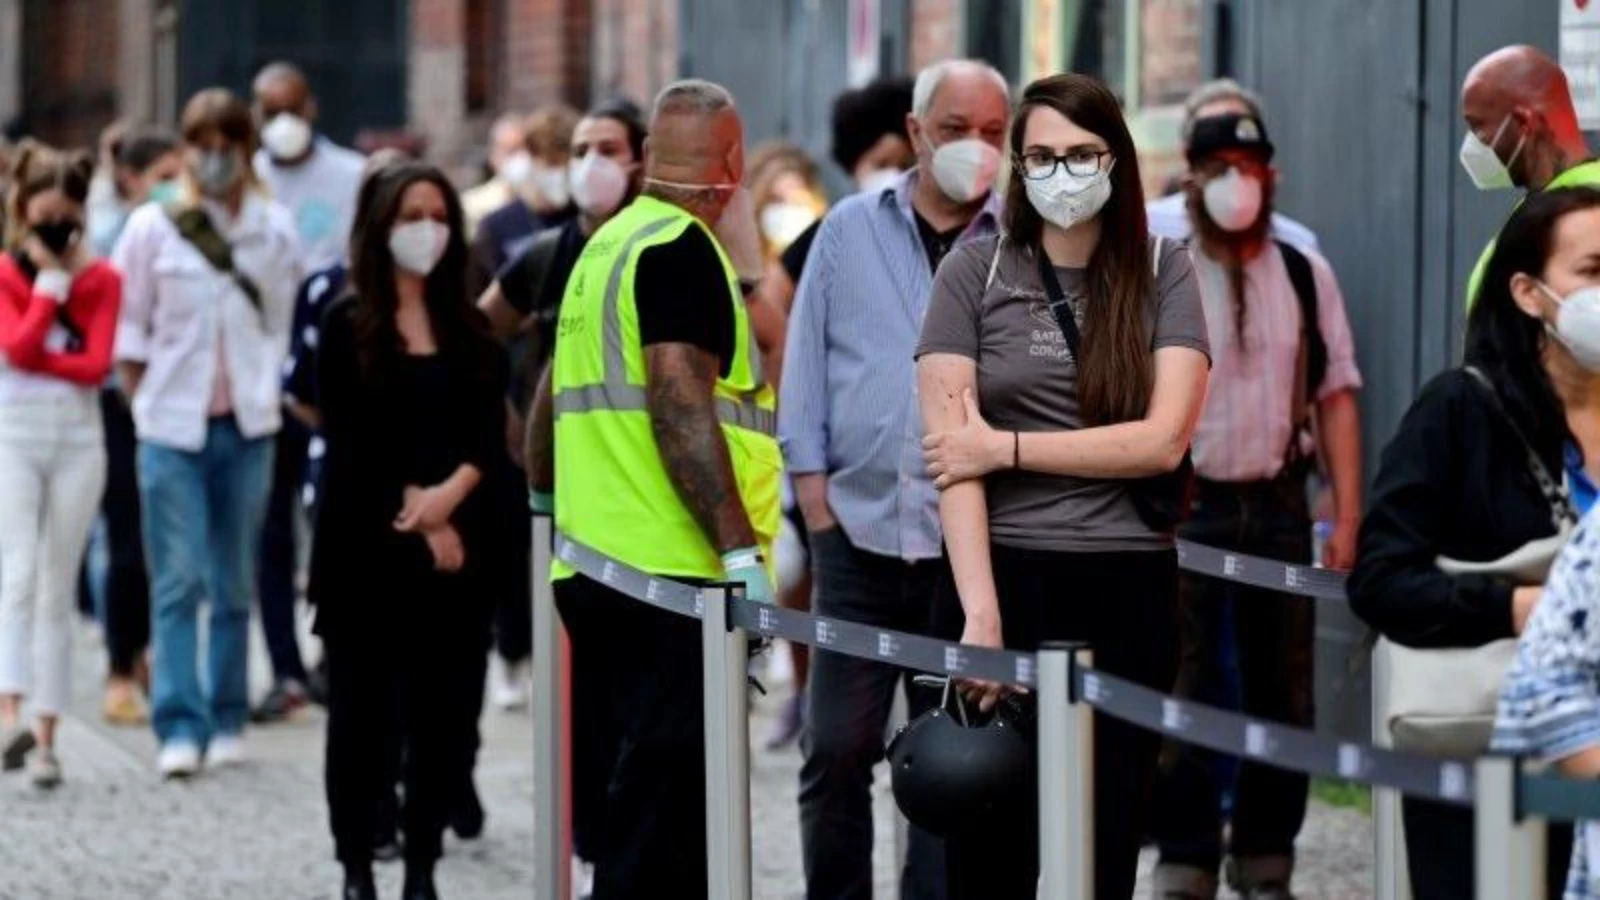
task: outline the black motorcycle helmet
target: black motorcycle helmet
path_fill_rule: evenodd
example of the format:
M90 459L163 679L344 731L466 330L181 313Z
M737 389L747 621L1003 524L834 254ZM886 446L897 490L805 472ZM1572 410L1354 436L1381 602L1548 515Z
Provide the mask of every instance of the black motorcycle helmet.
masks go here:
M891 767L892 790L898 806L909 822L938 837L952 837L983 832L1032 813L1036 774L1031 698L1010 695L1001 701L992 713L980 717L967 709L958 692L951 706L951 685L944 681L942 704L898 728L886 751Z

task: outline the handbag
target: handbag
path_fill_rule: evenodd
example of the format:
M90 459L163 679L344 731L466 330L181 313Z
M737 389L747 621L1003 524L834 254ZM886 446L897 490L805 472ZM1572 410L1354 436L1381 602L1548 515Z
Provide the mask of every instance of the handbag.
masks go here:
M1188 510L1194 479L1194 469L1191 452L1187 448L1178 466L1172 471L1126 481L1126 489L1138 514L1147 527L1159 533L1172 533ZM1071 305L1066 298L1048 257L1041 251L1036 254L1041 279L1049 299L1049 306L1063 334L1075 362L1082 359L1080 351L1082 340ZM1161 258L1165 242L1161 236L1156 236L1152 243L1152 272L1159 282Z
M1383 699L1386 724L1396 749L1453 758L1472 758L1489 747L1500 687L1516 653L1517 639L1508 637L1474 648L1414 649L1380 638L1374 648L1374 656L1381 655L1390 674ZM1507 413L1488 378L1474 367L1464 369L1524 446L1527 465L1548 504L1557 534L1530 542L1494 561L1472 562L1439 557L1435 565L1449 575L1484 574L1500 576L1520 586L1543 584L1551 565L1571 535L1577 515L1566 489L1553 479L1530 442Z

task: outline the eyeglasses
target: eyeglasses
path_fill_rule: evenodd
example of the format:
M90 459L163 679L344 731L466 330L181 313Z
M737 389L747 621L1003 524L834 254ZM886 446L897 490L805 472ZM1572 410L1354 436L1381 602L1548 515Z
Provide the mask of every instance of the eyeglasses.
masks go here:
M1041 150L1029 151L1017 159L1017 166L1025 179L1039 181L1052 177L1060 166L1065 166L1069 174L1078 177L1090 177L1104 171L1106 167L1102 160L1115 157L1111 150L1093 150L1085 148L1075 148L1061 155Z

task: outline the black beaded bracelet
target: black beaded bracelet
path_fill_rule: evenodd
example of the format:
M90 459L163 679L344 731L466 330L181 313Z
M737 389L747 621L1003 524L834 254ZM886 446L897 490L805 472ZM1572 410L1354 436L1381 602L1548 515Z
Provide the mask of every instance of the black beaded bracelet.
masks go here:
M1020 432L1013 432L1014 442L1013 469L1020 469Z

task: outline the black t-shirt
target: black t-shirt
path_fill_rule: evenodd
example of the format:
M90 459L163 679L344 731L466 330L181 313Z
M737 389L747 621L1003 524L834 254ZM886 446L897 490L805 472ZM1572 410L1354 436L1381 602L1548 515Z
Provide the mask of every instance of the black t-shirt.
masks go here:
M728 280L716 248L701 227L691 227L673 241L646 249L641 253L635 270L634 293L642 347L660 343L689 343L719 358L722 377L729 375L733 356L735 325Z
M820 218L805 229L781 254L779 261L793 284L798 285L800 280L813 243L821 225Z
M936 272L940 264L966 229L967 225L963 224L943 232L938 231L918 213L913 210L918 232L932 270Z
M554 255L544 272L535 271L537 262L530 248L523 249L495 276L502 295L509 305L524 316L535 315L539 321L554 321L567 282L587 241L578 219L573 218L559 228ZM542 290L535 296L535 283L542 283Z

